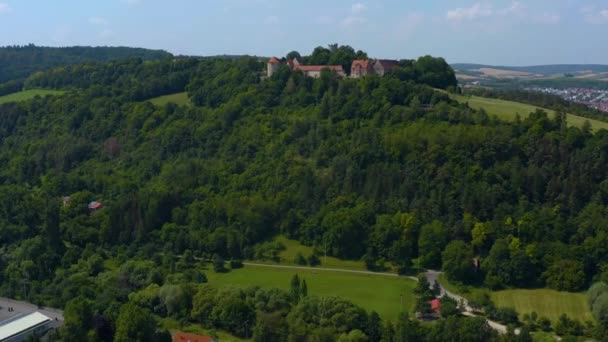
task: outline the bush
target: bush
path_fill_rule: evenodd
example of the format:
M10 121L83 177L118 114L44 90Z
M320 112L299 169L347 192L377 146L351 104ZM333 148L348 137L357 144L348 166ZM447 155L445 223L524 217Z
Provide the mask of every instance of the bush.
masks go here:
M231 269L238 269L243 267L243 264L241 260L232 260L231 259L230 264Z
M305 257L299 252L298 252L295 257L294 259L294 263L298 265L306 265L307 263L307 261Z
M506 324L514 324L518 322L518 315L515 309L511 308L497 308L488 311L489 318L502 322Z
M538 320L538 324L539 328L543 331L548 332L552 330L551 323L551 322L548 318L544 317L540 317Z
M225 269L225 264L224 259L220 256L216 256L213 261L213 267L215 272L218 273L222 273L227 271L226 267Z
M562 336L569 336L567 335L576 336L582 336L584 331L584 327L579 321L571 319L565 314L562 314L559 318L555 325L555 331L557 335Z
M310 255L308 259L308 264L311 266L317 266L321 264L321 262L318 256L314 253Z

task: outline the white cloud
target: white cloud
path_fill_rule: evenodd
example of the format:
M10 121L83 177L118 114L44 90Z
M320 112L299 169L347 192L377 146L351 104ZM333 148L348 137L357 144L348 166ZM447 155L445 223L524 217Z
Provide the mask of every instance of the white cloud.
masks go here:
M88 20L90 24L95 25L105 25L107 24L107 20L105 18L99 17L92 17Z
M11 9L9 5L5 3L1 3L0 1L0 14L5 13L7 13L11 11Z
M608 23L608 9L598 9L592 6L586 6L581 8L580 12L583 16L587 22L594 24Z
M458 8L451 10L447 11L447 16L448 20L458 21L467 20L472 20L484 17L488 17L494 14L494 11L491 5L476 3L472 7L466 8Z
M364 12L368 9L367 8L364 4L360 3L356 3L352 5L351 10L353 14L359 14Z
M538 21L545 24L550 24L552 25L559 24L561 20L561 16L559 14L551 13L545 13L538 17Z
M518 1L513 1L510 6L499 10L498 13L502 15L525 15L527 11L528 7L524 4Z
M367 8L364 4L360 3L356 3L351 6L351 13L345 18L341 22L344 27L349 29L353 29L367 24L369 20L367 18L363 13L366 12Z

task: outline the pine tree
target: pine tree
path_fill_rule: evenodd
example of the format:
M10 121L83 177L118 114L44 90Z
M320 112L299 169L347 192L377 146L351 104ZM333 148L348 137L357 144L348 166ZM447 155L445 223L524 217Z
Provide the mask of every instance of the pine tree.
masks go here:
M295 303L299 302L300 296L300 280L297 274L295 275L294 275L291 281L290 291L290 295L292 299Z
M301 298L307 297L308 293L307 284L305 279L303 279L301 283L301 284L300 288Z

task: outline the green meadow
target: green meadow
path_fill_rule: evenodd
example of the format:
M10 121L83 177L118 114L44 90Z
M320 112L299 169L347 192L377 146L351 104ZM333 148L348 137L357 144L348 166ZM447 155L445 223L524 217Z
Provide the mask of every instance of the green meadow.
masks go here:
M264 266L253 266L247 265L243 268L226 273L207 272L210 285L220 288L228 286L241 287L258 286L264 288L276 288L288 290L291 278L296 274L302 279L306 279L309 295L326 297L331 296L338 296L347 299L369 311L376 310L383 318L395 321L402 311L410 313L413 309L415 301L413 290L416 285L415 281L407 278L383 275L350 273L335 271L327 271L311 268L305 270L301 269L297 270Z
M174 103L178 105L191 105L192 103L189 98L186 92L181 92L183 93L179 93L168 95L162 96L151 99L149 101L156 106L163 106L168 103Z
M491 291L487 289L464 286L460 286L450 283L443 273L439 278L442 286L451 292L470 298L477 293L486 292L490 293L491 299L497 307L510 307L515 309L521 317L527 313L536 312L539 317L545 317L555 322L564 313L570 317L583 322L587 320L593 320L592 314L588 305L586 293L578 293L562 292L550 289L514 289L498 291Z
M482 108L490 115L494 115L501 119L510 121L514 120L518 114L523 118L527 117L532 112L538 109L543 109L551 116L555 116L555 111L542 108L522 103L481 97L477 96L467 96L450 94L451 98L459 102L464 103L468 102L470 107L478 110ZM589 121L594 130L604 129L608 129L608 123L571 114L567 114L567 121L570 126L582 127L585 121Z
M310 256L313 252L313 247L305 246L299 242L294 240L290 240L283 236L279 236L274 240L285 246L285 250L281 251L279 255L281 260L281 264L295 265L294 261L297 254L299 253L306 257ZM318 267L331 268L337 268L355 270L366 270L364 263L361 261L336 259L338 258L328 256L320 255L321 265Z
M2 96L0 96L0 104L11 102L19 102L28 100L33 98L37 96L58 95L62 95L65 91L52 90L34 89L30 89L32 90L27 90Z
M588 305L586 293L575 293L561 292L549 289L535 289L531 290L519 289L493 292L491 297L495 304L500 307L513 307L521 315L535 311L540 316L548 317L552 321L556 321L561 314L565 313L571 318L577 319L582 322L589 320L593 320L592 314Z

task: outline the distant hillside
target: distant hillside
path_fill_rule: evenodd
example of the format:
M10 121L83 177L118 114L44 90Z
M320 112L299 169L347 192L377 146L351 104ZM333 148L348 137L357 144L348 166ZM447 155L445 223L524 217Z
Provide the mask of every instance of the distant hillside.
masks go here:
M451 66L456 70L464 72L483 73L478 70L487 69L501 71L509 71L517 73L522 73L531 74L527 76L537 75L538 76L548 76L568 74L579 75L601 73L608 72L608 65L588 64L566 64L544 65L516 67L506 66L496 66L477 64L458 63ZM516 77L518 75L513 73L512 77Z
M88 62L103 62L120 59L131 58L140 58L144 60L152 60L164 58L173 56L169 53L161 50L152 50L140 48L116 47L85 47L81 46L56 48L58 47L41 47L33 45L15 46L0 47L0 84L12 80L24 79L35 72L45 70L56 67L76 64Z

